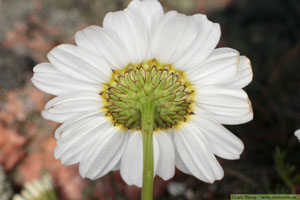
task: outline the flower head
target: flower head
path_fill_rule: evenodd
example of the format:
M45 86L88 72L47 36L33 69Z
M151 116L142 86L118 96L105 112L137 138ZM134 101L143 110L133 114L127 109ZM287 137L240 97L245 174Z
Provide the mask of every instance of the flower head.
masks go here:
M12 199L15 200L42 200L40 199L48 200L57 200L57 198L53 185L50 175L47 174L42 177L42 178L35 180L31 182L26 183L24 187L25 187L21 192L21 194L15 194Z
M133 0L125 10L106 14L103 27L91 26L76 33L75 37L76 45L63 44L56 47L48 55L49 63L41 63L35 67L32 82L40 89L57 97L48 102L42 114L44 118L63 124L56 131L57 146L55 150L55 157L61 160L63 164L69 165L80 163L79 171L82 176L92 179L100 178L112 170L120 170L122 177L127 184L141 186L143 169L142 114L146 100L151 97L151 107L154 113L154 134L153 139L154 161L154 174L166 180L174 176L175 166L182 172L193 175L203 181L211 183L223 177L223 171L215 156L227 159L238 159L243 150L243 142L220 124L240 124L250 121L253 117L251 105L247 95L242 88L252 81L252 72L249 59L230 48L216 48L221 34L219 25L208 20L206 16L199 14L188 16L172 11L165 13L157 0Z

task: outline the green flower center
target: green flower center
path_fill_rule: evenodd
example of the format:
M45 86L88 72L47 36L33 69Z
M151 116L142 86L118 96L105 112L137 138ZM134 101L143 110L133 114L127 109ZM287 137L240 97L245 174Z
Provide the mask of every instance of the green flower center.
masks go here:
M184 73L174 69L171 65L160 65L157 61L153 60L149 62L136 65L129 65L122 70L114 71L110 82L106 84L101 94L105 101L105 108L107 112L107 116L111 117L115 125L120 125L127 129L141 129L141 110L142 102L151 99L153 102L155 110L154 117L154 129L166 129L174 127L187 120L188 116L193 113L191 109L192 105L193 90L191 85L185 78Z

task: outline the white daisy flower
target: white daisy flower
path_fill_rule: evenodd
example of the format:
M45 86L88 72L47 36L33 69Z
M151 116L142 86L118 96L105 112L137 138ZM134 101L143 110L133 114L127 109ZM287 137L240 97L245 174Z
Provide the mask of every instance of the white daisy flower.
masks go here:
M125 10L106 14L103 27L90 26L76 33L75 37L76 45L64 44L55 47L48 55L49 63L42 63L35 66L32 81L36 87L57 97L48 102L42 114L44 118L63 124L55 131L57 145L54 156L67 166L80 162L79 171L82 177L97 179L114 170L119 170L124 181L130 185L142 186L143 168L143 135L141 130L146 126L153 127L154 174L165 180L172 178L176 167L183 172L209 183L222 179L224 173L215 156L227 159L239 159L244 147L242 141L221 125L241 124L252 120L253 114L250 102L246 93L242 88L252 81L252 72L249 59L232 48L217 48L221 33L219 24L209 21L205 15L199 14L188 16L172 11L164 13L161 4L156 0L133 0ZM154 116L153 125L144 122ZM150 107L151 113L145 112Z
M57 200L57 198L53 185L51 178L48 174L46 175L45 175L41 178L25 184L24 188L21 192L21 194L15 194L12 199L15 200Z
M300 129L296 130L294 134L295 134L295 135L298 139L300 142Z

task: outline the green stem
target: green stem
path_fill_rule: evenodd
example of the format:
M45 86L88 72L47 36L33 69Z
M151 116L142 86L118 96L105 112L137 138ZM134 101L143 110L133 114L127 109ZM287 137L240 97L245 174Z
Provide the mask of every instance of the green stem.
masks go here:
M153 192L153 187L154 167L153 144L153 140L154 118L154 112L155 110L152 98L148 98L146 99L142 99L141 102L141 111L142 127L143 149L143 177L142 196L141 200L152 200Z

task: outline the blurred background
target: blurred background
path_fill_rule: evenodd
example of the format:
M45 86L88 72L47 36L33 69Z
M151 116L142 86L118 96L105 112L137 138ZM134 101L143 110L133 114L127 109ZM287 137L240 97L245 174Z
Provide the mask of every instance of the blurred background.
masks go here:
M244 125L228 126L246 145L240 160L233 161L219 160L225 171L225 178L213 184L207 184L178 171L172 180L165 182L157 178L155 185L155 199L188 200L221 200L229 199L229 195L235 193L300 193L300 144L293 132L300 127L300 0L160 0L165 10L176 10L185 14L206 13L209 19L221 24L222 38L219 47L227 46L238 50L251 59L254 72L254 80L246 89L254 107L254 120ZM64 166L53 157L55 142L53 134L57 124L42 119L40 113L47 101L53 97L35 89L30 81L34 65L46 60L46 53L59 43L74 43L74 36L77 31L91 24L102 25L103 18L107 12L123 9L127 6L129 1L115 0L0 0L0 200L7 200L24 190L24 184L35 181L36 185L44 183L36 181L48 174L51 178L47 188L53 192L51 199L74 200L89 199L102 200L136 200L140 198L140 189L127 185L122 181L118 172L111 173L97 181L83 180L78 173L78 166Z

